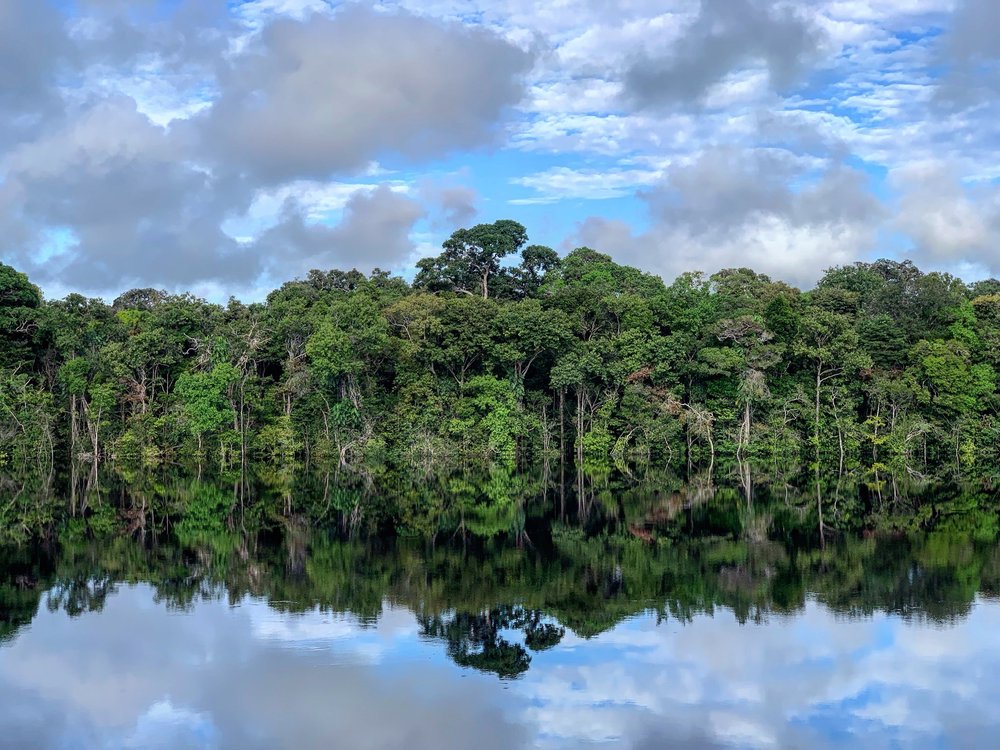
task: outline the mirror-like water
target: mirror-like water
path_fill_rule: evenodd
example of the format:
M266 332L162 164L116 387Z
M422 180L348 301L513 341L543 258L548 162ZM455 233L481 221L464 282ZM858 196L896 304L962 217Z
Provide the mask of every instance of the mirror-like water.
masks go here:
M43 606L31 625L0 651L0 721L9 747L83 747L244 748L252 747L453 748L580 747L598 741L613 747L799 747L990 746L1000 723L994 708L1000 685L1000 605L979 600L965 618L946 626L882 614L861 618L840 617L811 600L797 613L742 625L727 609L681 622L639 614L588 640L570 633L549 649L532 655L531 667L517 680L500 681L492 674L457 666L436 638L427 638L417 616L406 608L386 604L374 623L330 612L279 613L260 600L203 601L183 612L167 610L147 584L121 586L98 611L74 618Z
M53 525L40 539L0 547L0 748L461 748L860 747L864 748L993 746L1000 725L994 702L1000 691L1000 566L995 497L987 489L930 488L873 499L870 492L844 492L816 508L812 493L763 492L751 500L735 491L609 489L533 497L517 481L498 488L495 480L385 499L393 510L371 514L339 499L257 495L234 502L223 486L198 480L90 497L86 509Z

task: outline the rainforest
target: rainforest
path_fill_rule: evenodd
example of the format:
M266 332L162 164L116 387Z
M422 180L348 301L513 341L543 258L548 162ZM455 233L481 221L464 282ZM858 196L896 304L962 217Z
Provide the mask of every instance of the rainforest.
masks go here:
M455 231L437 256L420 261L412 281L380 272L317 270L270 293L264 302L214 304L191 295L133 288L111 302L75 295L48 301L20 271L0 265L0 724L13 747L321 747L337 736L357 747L499 747L657 746L688 736L696 746L838 746L863 736L868 744L981 740L997 731L988 705L995 687L1000 559L997 485L1000 281L971 283L889 259L831 269L807 292L745 268L683 275L669 283L585 247L561 256L529 241L523 225L505 220ZM897 706L918 706L936 684L934 715L966 717L956 724L899 723ZM951 677L955 670L983 675L967 684ZM753 732L778 732L770 745Z
M882 260L829 269L812 290L802 291L746 268L685 274L669 283L584 246L562 257L547 247L530 245L524 226L504 220L455 231L438 256L421 260L412 282L381 272L316 270L271 292L263 302L212 304L191 295L133 288L109 303L75 294L47 301L23 273L0 265L0 465L5 473L57 474L69 464L151 466L189 462L219 466L298 462L341 466L454 467L491 464L521 467L545 461L606 466L656 466L689 472L735 461L839 471L884 467L901 475L958 474L993 465L999 457L997 371L1000 364L1000 280L968 283L944 273L924 273L907 261Z

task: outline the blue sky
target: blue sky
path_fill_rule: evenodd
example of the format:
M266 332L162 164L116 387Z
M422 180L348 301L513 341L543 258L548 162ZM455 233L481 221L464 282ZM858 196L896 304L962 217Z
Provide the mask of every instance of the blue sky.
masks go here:
M0 259L28 272L50 297L76 291L111 297L134 285L191 291L212 298L260 298L269 288L314 267L409 270L457 227L508 217L526 224L532 241L564 251L585 244L669 279L681 272L746 265L807 288L830 266L888 255L974 279L1000 274L1000 161L996 150L1000 60L1000 4L990 0L558 0L386 0L379 3L320 0L5 0L0 12Z

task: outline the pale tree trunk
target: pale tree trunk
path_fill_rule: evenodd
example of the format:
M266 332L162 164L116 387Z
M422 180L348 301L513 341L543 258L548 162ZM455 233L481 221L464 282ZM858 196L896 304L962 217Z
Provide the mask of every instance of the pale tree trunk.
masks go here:
M836 391L831 391L831 403L833 410L837 429L839 452L839 474L843 475L845 460L845 446L842 426L836 402Z
M751 405L749 399L745 401L743 420L740 429L739 438L737 444L737 457L742 458L744 448L748 446L751 432Z
M564 412L565 390L564 386L559 388L559 413L560 435L560 461L565 462L565 429Z
M820 461L820 420L822 376L822 364L818 364L816 374L815 412L815 427L814 431L815 445L815 453L817 468L817 472Z
M77 396L73 395L71 399L71 460L75 462L77 454L77 445L79 433L77 410Z

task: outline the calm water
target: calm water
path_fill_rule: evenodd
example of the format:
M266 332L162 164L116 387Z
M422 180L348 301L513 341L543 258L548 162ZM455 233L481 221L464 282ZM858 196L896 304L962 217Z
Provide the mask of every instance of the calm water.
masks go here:
M761 500L750 508L737 496L715 495L667 512L673 499L616 501L564 516L555 505L524 503L513 527L501 532L386 536L318 526L293 513L227 513L221 526L199 509L198 524L99 537L110 509L98 509L41 546L9 545L0 557L0 746L14 748L431 748L994 747L1000 733L1000 601L1000 555L992 494L952 495L942 503L906 498L906 510L926 516L921 529L826 530L821 540L807 536L816 520L802 504ZM119 501L112 514L134 526L134 515ZM890 507L879 524L892 526Z

